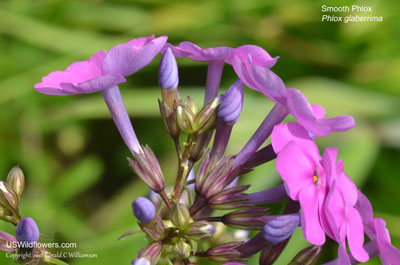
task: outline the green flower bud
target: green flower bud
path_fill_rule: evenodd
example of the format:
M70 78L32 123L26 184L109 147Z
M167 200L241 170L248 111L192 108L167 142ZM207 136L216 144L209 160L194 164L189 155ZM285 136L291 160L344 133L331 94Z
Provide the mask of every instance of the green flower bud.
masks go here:
M190 245L186 243L183 239L181 239L174 245L173 250L182 258L189 258L192 249Z
M183 132L191 134L195 132L194 127L194 123L195 115L190 108L184 105L179 105L176 109L175 116L176 114L176 120L179 127Z
M198 241L211 237L215 231L215 228L209 223L205 221L200 221L189 224L188 230L186 234L191 239Z
M7 178L7 182L10 187L13 188L18 197L18 199L21 199L22 194L24 190L25 184L25 180L23 171L22 171L18 165L12 168L8 174Z
M198 111L198 107L196 103L192 98L188 97L185 100L184 105L188 107L194 115L196 115Z
M170 214L170 219L175 226L180 229L186 229L191 220L190 214L189 211L185 205L181 203L176 203L172 208Z
M196 131L197 133L201 133L212 130L215 126L217 122L218 108L221 103L221 98L217 97L208 102L196 116L195 125Z
M174 111L173 111L176 107L177 106L170 107L163 101L158 100L162 119L169 135L174 139L178 138L180 134L180 129L175 119Z
M6 183L2 181L0 181L0 206L2 206L6 211L8 210L19 215L18 204L19 204L19 200L17 195L13 189Z

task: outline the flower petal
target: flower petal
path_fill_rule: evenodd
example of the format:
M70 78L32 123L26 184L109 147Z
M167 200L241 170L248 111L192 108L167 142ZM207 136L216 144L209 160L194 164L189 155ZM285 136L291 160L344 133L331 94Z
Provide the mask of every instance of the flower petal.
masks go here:
M289 142L281 151L278 155L276 162L276 166L279 173L282 178L286 184L288 189L289 196L294 200L299 200L299 193L304 187L311 186L315 186L313 179L314 173L314 167L313 163L302 151L294 142Z
M271 136L271 140L273 148L275 153L279 153L288 143L292 141L296 143L300 147L304 153L309 153L310 157L314 157L319 162L320 158L318 147L315 143L310 137L306 130L300 125L291 121L290 123L279 124L275 126L272 132Z
M389 232L386 228L386 223L383 219L379 218L375 218L374 221L374 226L376 231L377 237L377 243L380 254L380 258L381 258L383 264L392 265L399 265L400 263L400 253L399 249L398 249L391 244L391 240L390 237Z
M366 233L371 240L375 239L375 235L374 231L375 231L374 227L373 212L372 206L367 197L360 191L358 191L358 199L356 204L355 207L361 215Z
M333 147L329 147L325 149L323 157L323 166L326 174L327 182L328 186L331 186L333 181L337 179L336 170L336 158L337 160L338 149Z
M348 115L341 115L343 116L339 116L325 119L321 121L324 124L328 125L331 129L333 131L346 131L354 127L355 126L355 122L353 117Z
M323 245L325 242L325 235L320 222L319 213L318 192L315 186L310 186L301 190L299 196L300 203L302 211L301 218L302 216L302 225L303 233L307 241L315 245Z
M323 119L325 116L325 111L323 107L319 105L314 104L314 105L311 106L315 117L317 118L315 119Z
M297 89L288 88L287 91L288 95L287 100L288 109L289 108L291 113L296 119L299 123L315 136L325 136L330 135L332 131L329 126L318 121L315 116L312 108L306 97Z
M148 43L141 47L137 47L130 44L121 44L116 46L109 50L104 60L103 71L106 74L116 74L124 76L128 76L138 71L144 67L149 64L165 45L167 38L168 37L162 36Z
M256 65L263 66L269 68L273 67L276 63L279 57L272 58L265 50L258 46L254 45L242 45L244 46L240 46L235 49L235 54L244 62L249 54L253 59L253 63Z
M369 255L363 247L364 241L364 232L362 220L360 215L357 210L352 207L348 207L347 210L346 223L347 221L347 238L349 246L351 253L355 259L361 262L365 262L369 259Z

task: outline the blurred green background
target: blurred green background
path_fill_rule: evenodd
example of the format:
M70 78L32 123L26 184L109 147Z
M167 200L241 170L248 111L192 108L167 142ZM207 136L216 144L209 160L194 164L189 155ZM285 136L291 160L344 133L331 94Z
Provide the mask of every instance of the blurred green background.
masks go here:
M370 199L374 207L375 215L384 218L391 233L394 245L400 247L400 89L400 6L397 1L362 0L338 1L294 0L281 1L263 0L213 0L195 1L173 0L112 0L0 0L0 173L3 180L13 165L20 164L27 178L27 187L21 203L22 215L34 217L45 237L42 242L77 242L77 249L61 250L66 251L98 254L97 260L80 258L68 260L71 264L129 264L144 242L141 233L116 241L125 231L138 229L131 211L131 201L147 192L146 186L127 168L126 157L130 155L119 136L101 96L97 94L57 97L39 94L32 87L50 72L63 69L74 61L86 59L96 52L137 37L152 35L168 35L171 43L189 40L203 47L223 45L236 47L245 44L254 44L263 47L273 56L281 56L273 70L291 87L300 88L313 104L323 104L329 116L347 114L355 116L357 126L349 132L334 135L318 140L322 148L331 145L340 147L339 157L345 161L346 171ZM141 144L149 144L158 156L165 175L170 184L177 169L172 140L167 137L159 116L157 100L160 94L157 83L158 56L152 64L131 77L120 88ZM246 88L244 110L238 123L235 127L229 147L230 153L238 152L268 112L272 104L262 95ZM332 3L336 5L356 3L373 6L375 15L384 16L382 23L352 23L346 24L321 22L321 5ZM178 59L180 74L180 94L192 96L201 104L207 64ZM253 191L265 189L280 182L272 162L241 178L242 182L254 184ZM277 264L286 264L301 249L308 245L299 230ZM222 92L235 80L234 71L226 65L222 82ZM335 244L326 244L320 263L335 257L337 249ZM0 229L14 233L13 225L0 222ZM0 256L0 264L14 264L3 252ZM381 264L376 257L367 264ZM258 264L256 258L247 264Z

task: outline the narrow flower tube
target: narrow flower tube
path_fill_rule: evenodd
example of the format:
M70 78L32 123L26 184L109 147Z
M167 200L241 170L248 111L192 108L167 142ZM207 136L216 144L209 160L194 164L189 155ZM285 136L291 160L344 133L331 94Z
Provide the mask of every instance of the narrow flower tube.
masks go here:
M240 166L247 162L249 159L266 140L270 135L275 125L280 123L289 113L287 107L281 104L277 103L275 105L267 116L256 131L251 138L239 153L236 157L234 163L234 167Z
M135 217L141 222L146 223L150 222L155 216L156 214L156 210L152 202L146 198L142 197L138 197L133 203L132 206Z
M273 188L263 191L255 193L250 194L246 194L245 197L248 201L249 203L256 204L269 204L281 201L288 198L289 197L283 184L282 184Z
M141 152L141 148L135 133L132 126L130 119L121 96L119 88L115 85L108 89L101 91L102 95L108 107L116 126L117 126L119 132L125 143L131 152L133 154Z

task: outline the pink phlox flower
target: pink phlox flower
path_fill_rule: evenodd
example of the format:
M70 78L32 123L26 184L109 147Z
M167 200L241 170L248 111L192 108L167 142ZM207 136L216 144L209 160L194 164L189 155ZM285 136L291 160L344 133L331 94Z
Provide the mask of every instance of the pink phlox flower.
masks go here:
M321 218L326 192L326 178L325 169L323 168L322 159L319 153L318 148L305 129L300 125L296 123L277 124L274 128L271 136L273 149L277 153L276 166L278 171L284 182L285 187L290 198L299 202L302 210L301 215L301 220L304 237L311 243L317 245L322 245L325 241L325 234L322 227Z
M118 84L126 81L124 77L134 73L150 63L152 59L156 56L166 43L167 37L163 36L156 39L154 35L144 38L140 38L129 41L125 44L118 45L114 47L107 52L102 50L93 55L92 57L85 61L76 62L67 67L64 71L56 71L51 73L47 76L43 77L42 82L36 84L35 89L41 93L55 95L62 95L86 93L91 93L104 90Z

